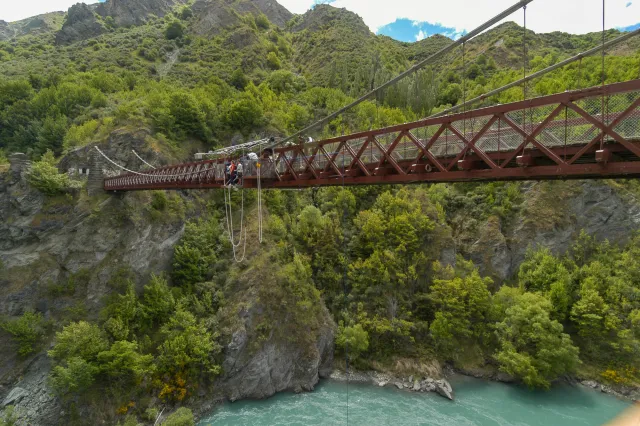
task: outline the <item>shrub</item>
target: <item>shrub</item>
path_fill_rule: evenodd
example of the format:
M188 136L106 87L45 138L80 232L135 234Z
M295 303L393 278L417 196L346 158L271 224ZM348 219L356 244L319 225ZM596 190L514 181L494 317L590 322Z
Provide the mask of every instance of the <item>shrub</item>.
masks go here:
M264 29L268 29L270 26L270 22L266 15L265 15L261 13L256 16L255 17L255 22L258 28Z
M0 323L0 327L13 336L14 340L18 342L19 346L18 353L22 356L26 356L34 352L37 343L41 340L45 333L44 327L45 323L41 313L25 312L18 320L11 321Z
M359 357L359 355L367 350L369 346L369 337L367 333L359 323L353 326L342 326L340 327L336 341L337 346L346 351L350 360L354 360Z
M181 407L169 416L167 418L162 424L164 426L195 426L195 420L192 412L189 408Z
M167 26L165 30L165 36L168 40L172 40L177 39L183 37L185 29L184 25L179 21L175 20L175 21L170 22Z
M0 426L13 426L17 424L18 419L16 415L15 416L14 407L10 405L5 408L3 418L0 418Z
M56 166L55 157L49 149L42 157L40 161L34 162L28 173L27 178L29 184L46 195L57 195L65 192L68 188L75 187L71 182L66 174L60 174Z
M64 395L68 393L79 393L89 388L94 382L99 370L96 366L79 357L73 357L67 360L66 367L59 365L54 367L49 378L49 383L56 393L60 395Z
M84 321L80 321L69 325L63 328L61 332L56 333L56 342L54 348L47 353L50 357L57 361L68 360L75 357L88 361L96 360L98 354L108 349L108 341L98 326Z
M277 70L281 68L281 63L276 53L274 52L270 52L267 56L267 62L268 66L272 69Z

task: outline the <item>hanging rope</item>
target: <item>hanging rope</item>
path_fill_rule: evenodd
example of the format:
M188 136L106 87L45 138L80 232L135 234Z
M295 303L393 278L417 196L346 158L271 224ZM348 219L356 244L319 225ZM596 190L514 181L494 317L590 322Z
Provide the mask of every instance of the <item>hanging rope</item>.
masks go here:
M235 241L233 226L233 218L231 192L231 184L229 184L227 188L226 179L226 173L225 171L223 183L224 182L223 192L225 205L225 212L227 228L232 249L234 259L237 263L241 263L245 258L246 253L247 231L245 226L244 229L244 234L243 236L244 214L244 188L242 189L241 202L241 214L240 237L237 244ZM244 242L242 255L239 259L237 249L241 244L244 236ZM228 201L227 198L227 193L228 195Z
M156 169L157 168L147 162L142 158L139 156L135 150L132 150L132 151L136 157L146 165L152 168L152 169Z
M343 294L345 306L345 312L348 317L349 307L347 289L347 275L348 255L348 246L344 240L343 242L343 254L344 258L343 275ZM347 216L346 203L344 203L345 198L344 197L346 189L345 184L345 175L346 171L345 156L345 148L343 145L342 152L342 184L343 206L342 225L343 235L346 228ZM348 342L345 341L345 364L347 379L347 393L346 397L347 413L347 426L349 423L349 386L350 382L349 365L349 347ZM343 136L344 134L344 124L343 126Z
M262 207L262 199L261 176L261 164L259 161L256 163L257 173L257 185L258 219L258 239L261 244L263 241L263 230Z

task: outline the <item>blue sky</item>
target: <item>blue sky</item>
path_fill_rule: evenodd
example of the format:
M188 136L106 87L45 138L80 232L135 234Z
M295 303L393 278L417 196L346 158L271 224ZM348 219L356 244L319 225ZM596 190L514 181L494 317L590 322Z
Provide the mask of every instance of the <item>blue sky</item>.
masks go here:
M393 22L383 26L378 29L378 34L386 35L400 41L413 42L421 40L435 34L441 34L451 38L456 39L465 34L464 31L460 31L453 27L447 27L440 24L434 24L427 22L412 21L406 18L400 18Z
M358 14L374 33L384 34L399 40L411 42L439 33L454 38L471 30L516 2L515 0L321 0L277 0L293 13L303 13L318 3L329 3L336 7L345 8ZM601 17L602 0L535 0L527 7L527 23L529 28L537 32L563 31L576 34L598 31L601 27ZM10 22L46 12L67 10L70 6L80 0L0 0L0 19ZM606 27L632 30L640 27L640 0L606 0ZM523 14L520 10L507 19L523 24ZM101 0L83 0L87 3L94 3Z

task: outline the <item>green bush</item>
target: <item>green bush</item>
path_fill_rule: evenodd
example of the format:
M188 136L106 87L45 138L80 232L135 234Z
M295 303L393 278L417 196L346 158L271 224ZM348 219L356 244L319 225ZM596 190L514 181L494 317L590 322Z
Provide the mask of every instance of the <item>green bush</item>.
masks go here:
M181 407L173 413L167 417L167 419L161 424L164 426L195 426L195 420L192 412L189 408Z
M180 21L174 20L168 24L165 30L165 36L168 40L172 40L177 39L183 37L185 29L184 25Z
M347 352L350 360L354 360L358 358L360 354L366 351L369 346L369 341L368 334L359 323L353 326L340 326L336 342L337 346Z
M30 185L47 195L57 195L66 192L68 189L79 186L71 182L67 174L62 174L58 172L55 158L52 151L48 150L42 157L41 160L33 163L28 173L27 178Z
M15 426L17 423L18 419L15 413L14 406L9 405L5 408L1 418L0 419L0 426Z
M95 378L99 371L98 367L87 361L79 357L71 357L66 362L66 367L58 365L53 368L49 379L49 383L53 390L59 395L65 395L69 393L79 393L88 389L94 383Z
M11 321L7 321L0 323L0 327L12 335L14 340L18 342L19 346L18 353L22 356L26 356L36 351L37 344L41 341L45 334L45 322L41 313L25 312L21 317L16 320Z
M100 352L107 350L108 346L108 342L104 334L97 325L83 321L70 324L60 332L56 333L54 348L47 352L50 357L57 361L62 361L77 357L86 361L95 361Z

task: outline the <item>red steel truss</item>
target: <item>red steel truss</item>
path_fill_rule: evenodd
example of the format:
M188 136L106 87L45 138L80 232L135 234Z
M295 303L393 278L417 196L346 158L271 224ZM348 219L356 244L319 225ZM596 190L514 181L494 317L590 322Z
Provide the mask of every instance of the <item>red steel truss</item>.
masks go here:
M434 118L297 145L276 149L273 158L260 160L262 188L281 188L341 185L430 182L611 178L640 177L640 79L626 82L557 94L509 104L492 106L449 116ZM175 165L153 170L142 175L127 174L105 179L104 190L179 189L217 188L223 185L225 158ZM256 164L248 161L244 187L257 187Z

